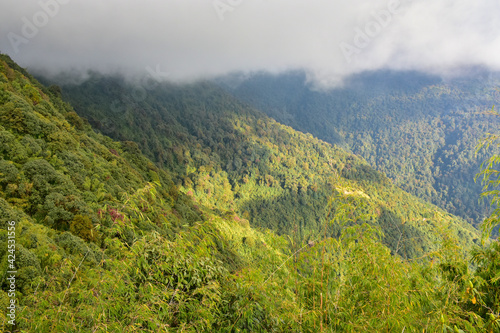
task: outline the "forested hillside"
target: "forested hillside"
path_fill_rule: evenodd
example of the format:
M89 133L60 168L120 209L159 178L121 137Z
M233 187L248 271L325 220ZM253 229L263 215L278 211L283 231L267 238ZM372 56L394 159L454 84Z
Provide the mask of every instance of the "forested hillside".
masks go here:
M0 55L0 268L0 330L19 332L314 332L441 331L494 332L500 329L498 278L499 249L497 240L486 246L469 246L479 233L457 218L400 190L356 157L308 135L301 134L247 108L208 83L184 87L161 85L134 99L135 88L115 79L98 78L85 86L65 87L77 110L60 98L61 87L41 85L7 56ZM493 165L484 170L494 191L496 178ZM489 220L490 227L498 223L498 213ZM498 145L498 137L490 136L488 143ZM15 301L15 318L7 307ZM10 278L16 268L14 288ZM14 239L15 249L6 247ZM85 113L88 121L77 113Z
M224 211L233 211L243 218L249 220L252 227L268 228L281 235L286 233L298 241L313 239L325 232L322 227L327 216L326 206L333 190L359 196L377 215L375 220L384 230L386 244L395 252L405 257L414 257L434 248L435 239L431 232L436 226L437 221L447 221L453 225L453 229L466 244L474 237L472 228L441 210L403 192L381 173L375 171L359 158L341 149L282 125L251 108L246 107L219 88L208 82L184 86L164 84L143 90L140 98L133 98L140 89L119 79L96 76L83 84L63 87L64 94L80 115L85 116L94 127L116 139L135 141L146 155L171 172L180 191L204 206ZM335 236L338 230L328 230L328 236Z
M232 93L258 108L280 122L329 142L337 144L363 157L370 165L383 172L398 186L459 216L476 225L488 215L488 204L478 203L481 186L473 181L482 160L488 155L499 150L482 151L477 158L474 150L479 140L485 132L494 132L500 125L497 119L484 113L500 102L500 76L477 70L472 74L444 81L440 78L418 73L381 71L356 75L347 80L343 87L326 91L317 90L307 85L305 74L298 72L275 76L264 74L241 78L236 75L222 79L220 83Z

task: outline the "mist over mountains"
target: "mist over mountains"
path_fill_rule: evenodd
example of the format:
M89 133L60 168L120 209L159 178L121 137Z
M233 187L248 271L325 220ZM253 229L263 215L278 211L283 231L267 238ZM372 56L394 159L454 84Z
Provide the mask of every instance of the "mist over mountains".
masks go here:
M121 73L129 77L155 72L164 79L183 82L225 75L234 71L279 73L291 70L303 70L314 85L325 88L339 85L351 74L380 69L415 70L447 76L470 66L482 66L490 70L500 70L499 53L500 49L499 24L496 15L500 10L498 2L490 0L430 1L377 0L373 1L359 0L347 2L314 0L305 3L299 0L249 1L229 1L225 0L203 1L111 1L105 4L94 0L82 4L74 1L49 0L27 3L11 0L2 1L0 16L0 50L9 54L24 67L47 74L56 74L62 71L74 71L83 75L89 70L105 73Z

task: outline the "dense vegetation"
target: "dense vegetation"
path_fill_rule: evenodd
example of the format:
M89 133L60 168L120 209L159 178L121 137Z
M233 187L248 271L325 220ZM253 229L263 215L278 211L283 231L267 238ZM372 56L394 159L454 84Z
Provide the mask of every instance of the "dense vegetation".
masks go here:
M168 87L129 107L142 117L126 112L105 127L97 115L106 113L106 95L97 93L100 88L117 89L120 94L128 92L126 85L96 84L95 104L84 99L89 90L82 88L78 106L96 117L88 119L100 130L125 138L138 135L138 145L131 141L116 141L96 132L60 98L58 86L44 87L5 56L0 57L0 202L1 330L34 332L204 332L439 331L493 332L500 330L498 274L500 267L500 248L495 240L485 247L477 245L470 256L467 251L476 232L452 216L398 189L359 159L314 138L296 132L241 106L212 86ZM8 326L7 240L9 221L16 221L16 327ZM497 156L492 158L483 168L484 184L494 200L498 197ZM308 227L279 226L280 219L272 216L272 210L281 206L283 219L302 216ZM307 208L306 200L317 206L315 192L325 196L323 207ZM322 213L315 226L306 217L319 208ZM423 236L413 245L405 235L413 230ZM279 199L265 206L259 196L270 198L273 192ZM397 230L398 242L390 242L391 226ZM281 237L268 229L253 228L251 224L269 227L282 233ZM493 215L486 227L498 225L498 214ZM498 146L498 139L492 134L485 143ZM187 102L206 101L198 109ZM267 174L279 181L266 184ZM198 185L201 175L208 176L204 183ZM155 162L141 154L140 146ZM261 163L267 151L271 155ZM286 210L296 208L294 215ZM405 258L420 253L421 257Z
M419 73L382 71L360 74L349 79L343 87L327 91L315 90L305 83L306 79L303 73L291 73L279 76L261 74L242 80L236 76L225 78L221 84L237 96L254 105L278 121L331 143L335 143L363 157L370 165L383 172L398 186L459 216L476 225L489 215L488 205L477 203L482 187L473 180L481 162L488 154L497 153L499 149L481 152L478 159L475 155L475 147L484 132L493 132L499 125L499 120L484 113L500 102L499 76L477 70L474 74L446 81L439 78Z
M376 221L384 232L384 241L391 249L404 257L416 257L434 248L437 240L430 230L434 229L438 219L454 224L453 229L465 245L475 238L473 229L445 212L403 192L382 174L373 170L363 160L336 147L282 125L253 109L246 107L216 86L207 82L184 86L162 84L150 85L142 89L117 78L105 78L95 75L92 79L79 86L64 86L64 94L79 114L87 118L92 125L115 139L137 142L142 152L155 161L159 167L169 170L180 191L191 197L199 204L222 212L230 211L249 221L251 226L271 229L281 235L289 235L297 241L308 241L323 233L327 203L334 189L364 197L368 205L377 212ZM337 235L338 229L333 226L327 230L329 236ZM106 126L109 118L113 118L113 126Z

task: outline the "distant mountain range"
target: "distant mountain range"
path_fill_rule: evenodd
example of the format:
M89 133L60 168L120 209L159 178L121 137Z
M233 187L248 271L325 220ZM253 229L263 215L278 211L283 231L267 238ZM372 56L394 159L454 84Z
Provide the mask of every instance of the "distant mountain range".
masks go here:
M482 186L473 181L481 163L492 151L475 154L475 148L480 138L487 132L493 132L499 128L499 119L484 114L500 102L500 74L478 69L471 69L445 81L441 78L422 73L385 71L367 72L350 77L342 87L326 91L318 90L308 84L305 73L295 72L279 75L261 74L246 76L235 74L216 81L229 92L280 122L302 132L311 134L321 139L349 150L362 157L373 167L384 173L403 189L462 217L477 226L489 212L489 206L478 201Z

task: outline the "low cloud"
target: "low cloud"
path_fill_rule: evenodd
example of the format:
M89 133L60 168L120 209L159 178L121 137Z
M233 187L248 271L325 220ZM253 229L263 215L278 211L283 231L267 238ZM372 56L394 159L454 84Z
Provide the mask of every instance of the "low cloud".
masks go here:
M385 69L420 70L445 75L468 66L479 66L494 70L500 70L500 22L496 17L500 11L500 3L496 0L353 0L349 1L303 0L176 0L155 1L110 0L106 1L50 0L30 1L4 0L0 6L0 52L6 53L23 66L33 70L56 74L62 71L84 72L91 70L107 73L118 72L131 76L151 73L177 81L186 81L217 76L237 71L249 72L262 71L279 72L298 69L306 70L310 80L321 86L331 86L339 83L348 75L367 70Z

